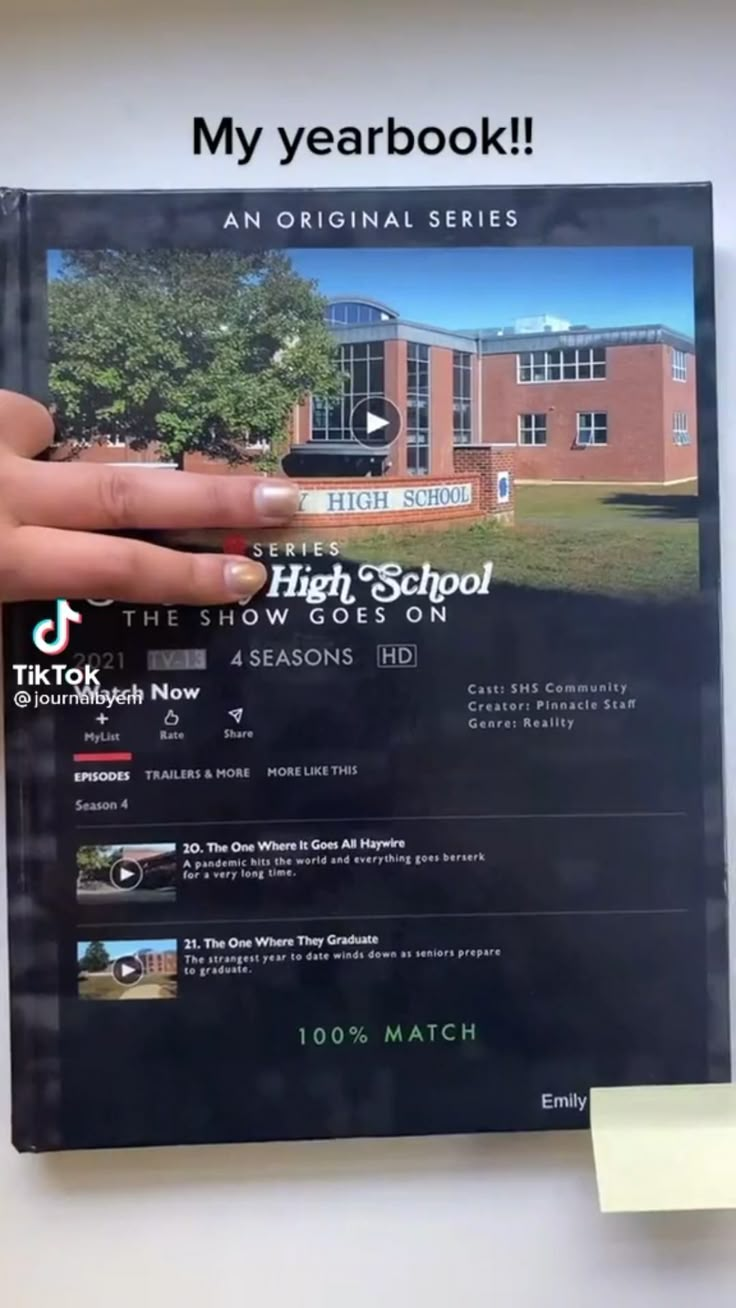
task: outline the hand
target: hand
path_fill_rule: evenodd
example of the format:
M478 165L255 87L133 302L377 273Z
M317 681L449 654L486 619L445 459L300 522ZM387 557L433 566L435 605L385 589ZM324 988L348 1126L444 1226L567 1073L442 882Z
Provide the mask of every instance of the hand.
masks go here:
M43 406L23 396L0 390L0 600L102 598L147 603L224 604L252 597L266 582L266 569L257 561L224 555L191 554L124 538L94 536L93 531L205 528L281 527L289 521L298 507L298 489L287 480L248 476L222 476L163 470L130 469L82 463L32 462L33 457L51 445L53 421Z

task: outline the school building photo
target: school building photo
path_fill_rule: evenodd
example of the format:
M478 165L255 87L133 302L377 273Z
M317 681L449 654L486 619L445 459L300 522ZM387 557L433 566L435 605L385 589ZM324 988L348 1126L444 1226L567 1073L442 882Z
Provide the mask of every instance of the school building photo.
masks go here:
M259 420L223 434L213 422L208 433L170 441L150 429L153 403L114 430L105 414L122 412L119 395L91 410L92 440L77 440L64 423L65 389L79 409L79 374L90 374L90 342L98 327L94 290L121 284L120 267L53 251L49 261L51 384L61 397L57 457L170 466L203 472L287 474L303 488L299 527L307 534L360 541L360 557L394 557L412 564L443 554L464 568L493 556L498 574L526 584L549 584L547 573L574 589L692 590L697 583L697 478L698 452L692 254L687 248L360 248L279 251L279 312L284 320L285 270L300 318L256 368L264 334L243 338L242 367L271 403L275 379L282 384L291 362L301 381L291 399L283 387L281 414L268 431ZM134 310L137 293L149 301L161 282L161 305L171 314L165 267L136 268L134 255L126 254L127 313ZM235 308L201 305L203 354L233 345ZM188 314L200 312L202 256L179 252L166 258L193 263L200 300ZM581 538L608 529L620 538L615 551ZM77 324L69 313L54 340L64 301L82 311ZM267 266L251 278L262 293L271 273ZM247 268L238 279L238 299L250 289ZM163 427L177 398L161 403ZM142 389L137 375L129 380L130 393ZM100 357L100 370L109 378L108 358Z
M126 1000L174 1000L178 993L178 945L175 939L146 938L139 940L82 940L77 942L77 994L80 999L93 1001Z
M353 416L369 400L387 401L403 418L393 442L373 461L372 475L445 477L470 467L467 452L509 450L516 481L666 484L690 480L697 476L697 435L694 340L661 324L593 329L546 315L517 321L511 327L461 332L405 321L394 308L365 299L333 299L326 310L345 382L342 394L331 404L309 397L296 409L291 457L296 476L356 471L367 454Z

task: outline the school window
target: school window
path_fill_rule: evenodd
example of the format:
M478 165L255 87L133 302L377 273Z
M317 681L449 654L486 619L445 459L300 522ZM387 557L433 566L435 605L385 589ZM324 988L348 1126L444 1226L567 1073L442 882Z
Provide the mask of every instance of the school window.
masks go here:
M456 444L470 444L472 439L472 355L466 352L453 351L453 439Z
M518 425L519 423L518 438L519 444L527 446L545 446L547 441L547 421L546 414L540 413L527 413L519 415Z
M606 378L606 348L585 347L573 349L563 349L522 353L517 356L517 373L518 381L523 383L536 382L594 380Z
M608 438L608 423L607 412L580 412L577 416L577 435L576 444L584 447L607 444Z
M338 367L344 378L341 394L328 402L316 396L312 400L312 440L324 442L345 442L354 440L350 421L353 410L359 401L368 397L382 397L384 393L384 346L382 342L341 346L339 353Z
M338 301L329 305L324 318L330 325L337 326L366 324L384 321L391 316L379 307L359 301Z
M429 410L429 346L409 342L407 349L407 405L406 412L407 434L407 471L413 475L426 475L429 470L429 449L430 433Z
M687 379L687 356L686 352L672 348L672 378L677 381L685 382Z
M686 412L675 412L673 416L673 440L676 445L685 446L690 444L691 440L688 428L688 416Z

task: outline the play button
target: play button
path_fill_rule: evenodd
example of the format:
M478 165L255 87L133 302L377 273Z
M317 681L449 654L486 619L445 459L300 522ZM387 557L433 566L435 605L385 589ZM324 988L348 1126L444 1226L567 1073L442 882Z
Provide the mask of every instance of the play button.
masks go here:
M133 859L119 859L110 867L109 878L111 883L116 889L128 891L135 889L139 886L143 878L143 871L139 863Z
M366 418L366 431L369 436L378 431L384 429L388 424L388 420L375 414L374 412L368 411Z
M399 435L402 427L402 418L399 410L393 402L382 396L362 398L353 408L350 419L350 428L353 438L364 447L376 451L387 450L395 441Z
M135 955L122 956L113 963L112 971L114 978L120 985L129 986L137 984L144 974L144 969L140 959Z

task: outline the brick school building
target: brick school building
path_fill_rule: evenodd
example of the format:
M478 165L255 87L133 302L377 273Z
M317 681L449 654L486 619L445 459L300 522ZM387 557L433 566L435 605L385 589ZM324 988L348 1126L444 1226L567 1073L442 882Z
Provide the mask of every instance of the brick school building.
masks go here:
M395 523L433 525L492 516L513 520L515 482L670 484L697 477L696 365L693 341L661 324L592 328L548 317L518 320L512 327L455 330L404 320L390 306L360 296L331 299L326 312L344 380L341 396L329 403L310 395L293 410L284 467L304 488L302 520L306 527L351 529ZM159 463L156 442L139 452L105 440L84 451L85 459L107 462ZM378 422L389 410L395 419L386 445L365 443L365 409L375 408ZM241 473L250 471L251 459L233 468L195 452L184 455L185 470ZM361 432L356 432L355 413L363 413Z
M365 396L386 396L403 416L402 428L380 471L381 475L442 477L456 473L466 450L508 450L517 481L671 483L697 476L696 372L693 341L660 325L591 329L548 318L519 320L513 327L455 331L404 321L388 306L364 300L337 300L330 303L328 314L346 381L341 399L329 406L312 399L299 407L293 425L293 444L303 454L296 475L308 473L311 461L335 474L342 459L348 467L357 459L350 414Z

